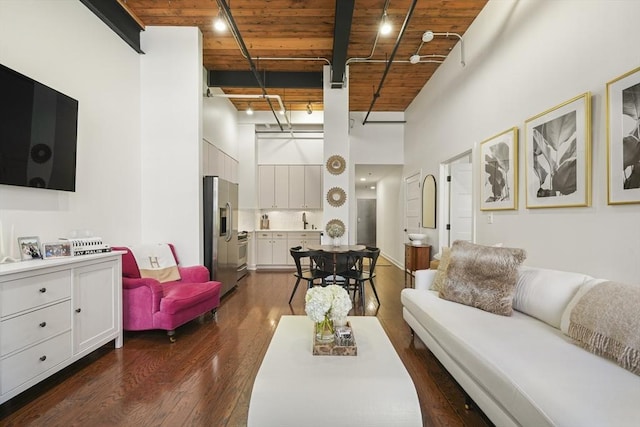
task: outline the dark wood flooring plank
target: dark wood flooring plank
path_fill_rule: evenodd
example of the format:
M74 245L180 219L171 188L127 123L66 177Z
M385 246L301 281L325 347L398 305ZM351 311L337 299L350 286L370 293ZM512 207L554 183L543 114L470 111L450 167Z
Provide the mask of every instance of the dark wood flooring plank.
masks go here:
M239 287L223 299L216 320L193 321L177 329L177 343L171 345L164 331L126 332L124 348L117 350L108 345L21 395L0 406L0 426L160 426L172 427L177 425L245 427L254 379L281 315L304 315L304 287L300 286L290 306L287 302L295 281L291 271L275 272L253 272L240 282ZM425 426L486 426L490 424L480 412L463 410L464 393L419 339L413 338L403 319L400 292L404 285L403 272L395 266L385 263L378 268L375 283L382 304L378 307L370 285L366 289L365 315L377 316L412 378L419 396ZM359 308L353 311L361 316L363 310Z

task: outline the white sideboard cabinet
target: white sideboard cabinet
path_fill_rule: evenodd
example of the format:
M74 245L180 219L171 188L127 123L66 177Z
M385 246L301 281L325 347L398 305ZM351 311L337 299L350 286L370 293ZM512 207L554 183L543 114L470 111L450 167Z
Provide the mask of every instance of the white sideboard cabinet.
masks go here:
M116 349L123 345L122 314L121 255L117 252L43 260L36 260L0 265L0 403L4 402L114 339Z

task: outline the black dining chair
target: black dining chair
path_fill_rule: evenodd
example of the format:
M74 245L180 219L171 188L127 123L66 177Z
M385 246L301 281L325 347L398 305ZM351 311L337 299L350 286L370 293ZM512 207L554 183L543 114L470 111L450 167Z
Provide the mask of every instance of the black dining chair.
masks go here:
M324 286L325 278L331 274L321 269L319 264L322 256L322 252L303 249L300 245L295 247L290 248L290 253L294 260L296 267L296 271L294 275L297 279L291 294L289 301L290 305L301 280L307 280L307 288L311 288L318 280ZM308 265L303 265L303 260L308 260Z
M375 272L376 263L380 253L380 249L375 247L367 247L363 251L350 251L348 255L349 264L353 267L340 273L349 283L352 279L354 283L352 287L354 296L353 299L356 300L356 295L359 291L363 309L364 311L365 291L364 286L366 282L370 283L379 307L380 301L375 286L374 279L376 275Z

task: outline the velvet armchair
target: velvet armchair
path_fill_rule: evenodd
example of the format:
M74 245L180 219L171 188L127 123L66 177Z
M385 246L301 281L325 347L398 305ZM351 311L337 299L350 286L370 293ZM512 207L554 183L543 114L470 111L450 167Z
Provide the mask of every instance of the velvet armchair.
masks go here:
M216 316L216 311L220 303L221 282L209 281L209 272L207 268L200 265L184 267L180 265L174 246L170 244L171 251L177 265L180 276L179 280L162 283L152 278L142 278L137 262L131 250L126 247L113 247L112 250L120 250L126 252L122 255L123 315L123 329L127 331L135 331L157 329L166 330L171 341L175 342L175 329L184 324L209 312Z

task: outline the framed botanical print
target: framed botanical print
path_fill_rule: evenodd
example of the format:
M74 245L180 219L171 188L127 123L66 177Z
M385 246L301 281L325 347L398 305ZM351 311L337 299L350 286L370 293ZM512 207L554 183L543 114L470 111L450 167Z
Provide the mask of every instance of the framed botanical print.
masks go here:
M517 209L518 181L518 127L513 127L480 143L481 169L481 210L512 210Z
M607 162L608 184L608 204L640 203L640 67L639 67L607 83Z
M526 208L569 207L589 206L591 202L591 95L587 92L556 106L525 121L525 156Z

